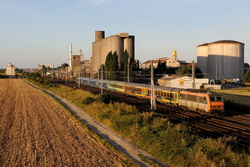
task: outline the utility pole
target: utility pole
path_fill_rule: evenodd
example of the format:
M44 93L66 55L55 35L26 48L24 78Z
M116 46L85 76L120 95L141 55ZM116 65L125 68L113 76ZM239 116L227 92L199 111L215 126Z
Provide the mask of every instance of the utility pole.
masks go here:
M78 87L79 88L80 88L81 80L81 71L79 74Z
M98 65L98 79L100 79L100 69Z
M65 79L66 77L65 83L67 83L67 81L68 69L69 68L65 67L66 75Z
M127 71L128 75L127 73L127 82L130 82L130 54L128 57Z
M151 110L156 110L156 102L155 98L154 85L154 73L153 60L151 60Z
M195 89L195 73L194 60L192 62L192 89Z
M103 63L101 66L101 94L103 94Z
M54 69L52 67L52 81L53 79Z

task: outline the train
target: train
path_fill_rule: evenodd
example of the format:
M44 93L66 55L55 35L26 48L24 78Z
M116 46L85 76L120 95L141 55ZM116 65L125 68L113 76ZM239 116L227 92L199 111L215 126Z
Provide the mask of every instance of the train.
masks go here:
M158 102L165 103L182 107L187 108L205 115L223 115L225 111L224 108L224 100L222 96L218 93L204 90L188 89L175 88L171 87L154 86L154 97ZM151 98L152 93L151 92L151 85L147 84L142 84L136 83L126 82L111 80L103 80L91 78L86 78L82 77L80 78L76 78L76 82L79 83L91 86L98 87L114 91L116 91L131 95L136 96L143 98Z

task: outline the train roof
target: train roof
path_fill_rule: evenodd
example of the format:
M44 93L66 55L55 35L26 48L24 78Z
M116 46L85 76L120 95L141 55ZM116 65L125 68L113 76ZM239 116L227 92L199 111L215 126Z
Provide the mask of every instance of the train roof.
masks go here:
M184 89L186 90L182 90L182 92L187 92L200 93L212 95L220 95L220 93L214 92L212 92L208 90L204 90L196 89Z
M151 89L151 85L149 84L143 84L137 83L127 82L112 80L101 80L105 83L110 83L123 85L137 87L148 89ZM155 85L154 89L158 91L163 91L174 92L178 92L182 90L183 90L183 89L172 87L167 87L157 86ZM100 79L90 78L83 78L81 79L88 80L96 81L100 82L101 81Z

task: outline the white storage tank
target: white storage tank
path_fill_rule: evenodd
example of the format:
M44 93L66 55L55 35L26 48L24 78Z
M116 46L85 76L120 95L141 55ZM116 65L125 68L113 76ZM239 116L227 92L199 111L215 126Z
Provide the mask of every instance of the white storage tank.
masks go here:
M209 80L210 79L220 80L225 79L238 79L243 80L244 72L244 43L238 42L239 41L227 40L219 40L221 41L217 41L210 43L209 42L206 46L201 45L197 46L197 62L203 73L208 73ZM206 51L207 53L207 58L206 55Z

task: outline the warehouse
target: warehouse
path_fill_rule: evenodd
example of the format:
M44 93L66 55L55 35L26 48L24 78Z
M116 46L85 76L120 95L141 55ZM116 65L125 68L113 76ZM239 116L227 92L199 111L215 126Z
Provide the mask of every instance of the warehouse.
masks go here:
M193 87L193 82L192 77L186 76L174 76L164 75L162 78L158 79L158 84L161 86L168 87L172 87L186 89L192 89ZM202 84L208 84L208 79L201 79L195 78L194 81L194 89L200 89Z

